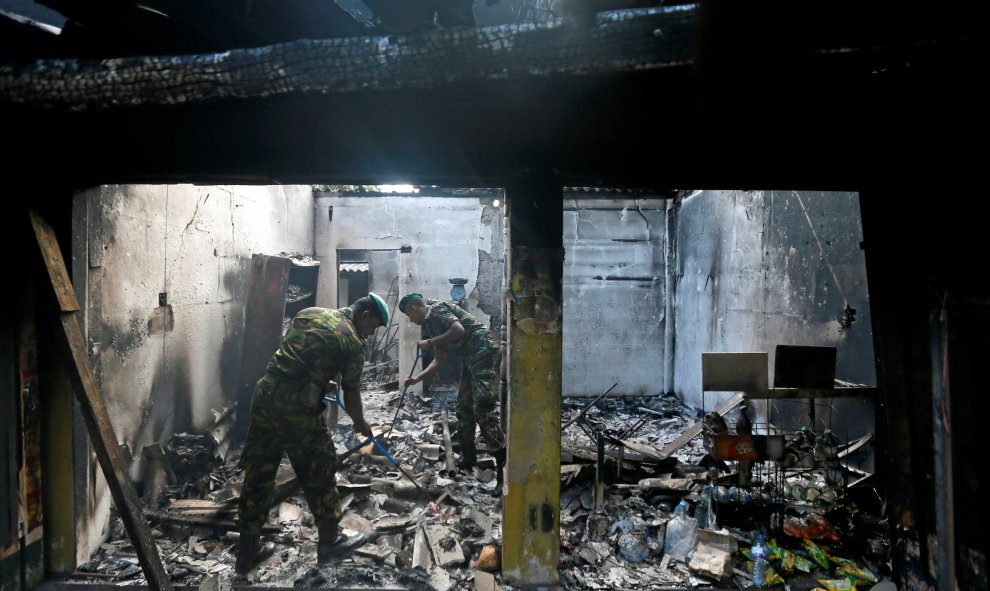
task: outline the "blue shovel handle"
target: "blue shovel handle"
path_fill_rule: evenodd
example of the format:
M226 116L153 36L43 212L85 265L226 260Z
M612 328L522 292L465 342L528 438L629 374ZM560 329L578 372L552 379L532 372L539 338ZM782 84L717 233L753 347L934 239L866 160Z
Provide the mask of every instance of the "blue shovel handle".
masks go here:
M342 459L365 445L370 441L382 452L385 457L395 465L398 466L398 463L381 443L374 437L369 437L356 447L352 449L346 450L348 451L339 458ZM325 396L324 400L337 403L346 413L346 409L339 397L339 390L338 388L334 397Z
M394 459L384 446L376 438L372 437L371 440L375 445L383 454L386 458L390 460L394 465L399 466L398 462Z

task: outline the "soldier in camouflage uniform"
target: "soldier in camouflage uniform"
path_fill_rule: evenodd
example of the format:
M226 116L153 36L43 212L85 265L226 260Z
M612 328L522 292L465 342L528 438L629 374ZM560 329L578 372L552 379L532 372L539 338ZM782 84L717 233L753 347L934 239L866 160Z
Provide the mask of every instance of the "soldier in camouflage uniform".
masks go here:
M236 571L241 574L249 572L258 557L260 531L266 519L272 500L276 472L285 451L302 485L307 502L319 531L318 562L322 567L334 556L363 543L363 538L347 538L337 530L341 515L340 498L335 483L337 460L335 448L323 416L325 390L335 391L337 386L332 380L340 373L345 407L357 432L369 437L372 431L364 418L360 392L360 382L364 361L364 340L380 326L388 326L388 312L384 301L377 294L370 293L349 307L340 309L306 308L296 315L268 365L265 374L256 384L251 405L251 422L241 459L244 475L237 519L240 535Z
M499 490L502 482L505 459L505 436L500 426L496 408L500 400L498 366L500 345L486 326L456 304L425 298L419 292L410 292L399 301L399 309L414 323L421 326L424 334L435 336L417 342L417 346L424 352L435 346L435 358L422 372L405 380L404 386L413 385L436 374L444 363L447 352L464 355L458 392L456 414L461 455L458 467L468 470L476 462L475 439L475 423L480 429L482 438L496 459Z

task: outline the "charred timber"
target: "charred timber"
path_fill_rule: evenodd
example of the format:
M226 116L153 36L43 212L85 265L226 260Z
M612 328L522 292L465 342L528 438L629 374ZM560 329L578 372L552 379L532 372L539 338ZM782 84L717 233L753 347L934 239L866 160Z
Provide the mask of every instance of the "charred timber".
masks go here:
M689 63L697 18L696 8L690 6L599 12L593 27L581 27L560 18L540 23L440 30L413 36L388 36L306 40L255 48L196 55L131 57L101 60L41 60L25 65L0 65L0 103L16 103L61 110L99 110L128 106L180 104L227 99L261 98L287 95L348 93L357 91L435 88L465 81L509 80L609 73L662 68Z

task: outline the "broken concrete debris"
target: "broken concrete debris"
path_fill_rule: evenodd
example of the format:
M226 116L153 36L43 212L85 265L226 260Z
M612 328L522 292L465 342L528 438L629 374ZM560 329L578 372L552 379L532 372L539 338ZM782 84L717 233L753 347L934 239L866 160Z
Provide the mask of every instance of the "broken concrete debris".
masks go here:
M564 589L625 589L750 587L751 547L759 534L765 535L772 570L767 579L798 589L839 587L839 581L863 585L889 577L889 544L877 494L868 486L834 487L836 462L817 472L804 455L798 457L799 470L779 469L780 479L768 480L754 461L752 486L739 486L732 460L716 466L701 434L707 432L701 416L670 396L650 399L600 399L594 403L565 401L564 417L576 418L562 434L560 587ZM299 487L285 488L295 477L286 459L276 478L283 491L272 507L263 535L271 553L245 578L249 585L453 590L513 588L501 580L501 500L496 495L491 459L482 457L473 472L448 472L442 399L414 398L400 410L386 447L427 492L426 496L371 445L345 459L337 477L344 511L341 527L369 535L368 543L330 567L316 568L317 531ZM145 491L149 519L168 574L177 585L197 585L214 577L232 581L238 534L233 524L240 484L239 449L232 447L221 462L215 438L181 434L171 437L163 454L150 451L169 481L160 492ZM108 540L77 575L97 581L111 578L139 582L144 579L135 554L118 521ZM366 384L365 414L374 425L390 425L399 398L395 390ZM360 442L343 414L334 440L340 452ZM664 551L683 523L694 534L684 552ZM595 475L601 474L604 487L600 509L595 509ZM597 450L599 431L605 447L600 457ZM388 376L373 376L385 384ZM698 437L683 437L692 429Z

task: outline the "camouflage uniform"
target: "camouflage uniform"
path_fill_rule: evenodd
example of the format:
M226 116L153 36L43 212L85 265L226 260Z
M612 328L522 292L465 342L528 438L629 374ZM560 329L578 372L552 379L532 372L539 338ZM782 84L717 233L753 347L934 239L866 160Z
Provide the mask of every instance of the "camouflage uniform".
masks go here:
M335 527L341 516L340 497L334 481L337 465L336 452L322 413L325 406L322 400L323 390L328 382L341 373L341 388L346 391L359 389L364 360L364 341L354 326L352 310L346 308L335 310L307 308L296 315L269 364L265 374L256 384L251 405L251 423L240 463L245 471L237 521L242 534L258 534L266 519L272 500L276 472L285 451L302 485L307 502L318 527Z
M499 382L498 367L500 344L491 334L487 327L457 305L437 300L424 300L427 309L423 323L423 334L438 336L446 332L454 321L458 321L465 329L464 335L455 342L434 345L437 349L464 356L458 393L456 411L458 430L462 446L473 449L475 424L479 426L484 440L490 451L499 451L505 448L505 439L496 411L500 399L498 387Z

